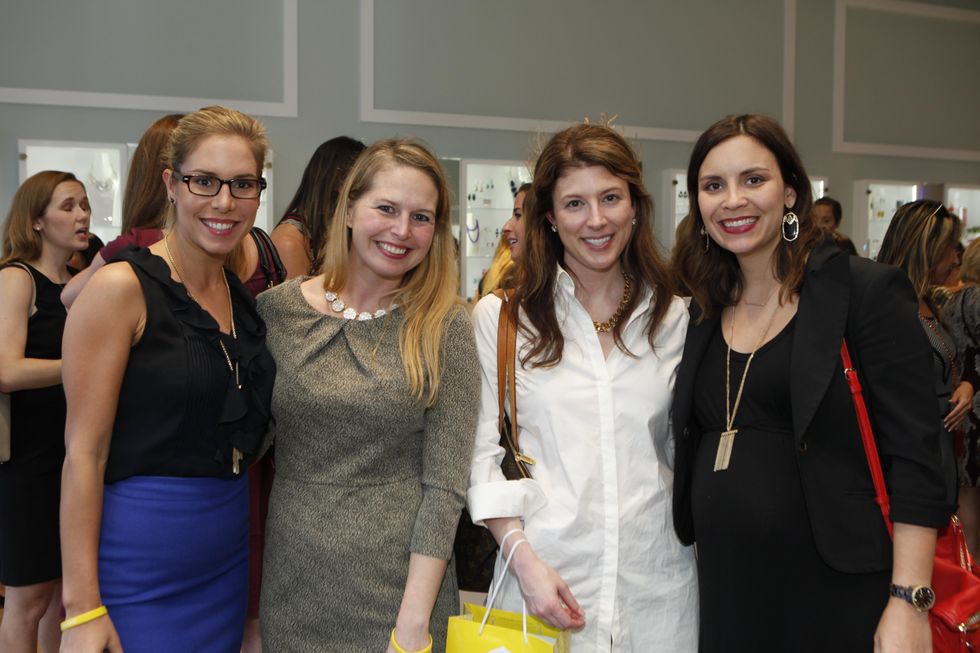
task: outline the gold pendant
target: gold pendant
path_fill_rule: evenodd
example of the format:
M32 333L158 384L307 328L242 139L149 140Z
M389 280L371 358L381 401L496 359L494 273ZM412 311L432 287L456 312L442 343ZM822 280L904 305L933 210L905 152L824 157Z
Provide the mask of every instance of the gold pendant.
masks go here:
M734 441L737 429L724 431L720 434L718 447L713 471L717 472L725 470L729 467Z
M242 453L236 448L233 448L232 455L232 470L235 475L240 474L240 466L239 464L243 457Z

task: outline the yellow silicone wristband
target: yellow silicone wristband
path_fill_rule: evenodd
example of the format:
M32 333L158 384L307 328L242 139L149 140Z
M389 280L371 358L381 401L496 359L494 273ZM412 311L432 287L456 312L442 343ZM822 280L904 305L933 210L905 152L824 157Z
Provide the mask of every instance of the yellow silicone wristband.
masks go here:
M391 641L392 647L396 653L411 653L401 647L397 642L395 638L395 629L393 628L391 632L390 643ZM433 641L430 633L429 638L429 643L425 648L418 651L415 653L431 653L432 651Z
M107 614L107 609L105 605L102 605L92 610L80 614L61 622L60 629L63 632L74 627L87 623Z

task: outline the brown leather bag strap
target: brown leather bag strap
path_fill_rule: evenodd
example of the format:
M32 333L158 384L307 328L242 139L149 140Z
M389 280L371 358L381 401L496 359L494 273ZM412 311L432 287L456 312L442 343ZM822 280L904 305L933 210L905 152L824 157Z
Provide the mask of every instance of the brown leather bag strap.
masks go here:
M516 395L517 337L518 330L514 313L514 307L509 304L513 296L513 290L496 289L493 293L502 300L498 321L497 344L498 415L498 431L503 431L505 414L504 405L506 395L510 410L510 426L507 444L510 448L522 477L531 477L526 465L535 464L533 459L522 454L519 447L518 416Z
M508 386L510 365L508 365L508 345L510 329L510 321L506 304L508 299L501 288L493 291L495 295L501 298L502 302L499 313L497 333L497 371L498 393L498 432L503 428L505 415L504 402ZM513 413L517 403L513 403L511 407Z

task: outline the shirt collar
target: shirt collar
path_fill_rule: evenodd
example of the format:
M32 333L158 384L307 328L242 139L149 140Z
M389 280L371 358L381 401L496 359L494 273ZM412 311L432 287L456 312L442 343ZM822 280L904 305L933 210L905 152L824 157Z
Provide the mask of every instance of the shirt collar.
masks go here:
M556 305L563 301L565 302L574 300L575 288L575 282L573 277L560 265L556 264L557 270L555 285L555 295ZM645 314L651 310L653 305L654 297L652 290L645 284L641 284L639 288L640 295L640 299L632 316L628 319L627 323L639 316Z

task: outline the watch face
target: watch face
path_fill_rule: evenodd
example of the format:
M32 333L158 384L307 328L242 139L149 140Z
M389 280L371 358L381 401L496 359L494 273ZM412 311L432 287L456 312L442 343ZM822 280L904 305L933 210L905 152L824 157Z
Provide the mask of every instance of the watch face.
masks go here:
M935 593L930 587L922 586L914 589L912 595L912 602L913 606L922 611L930 609L935 604Z

